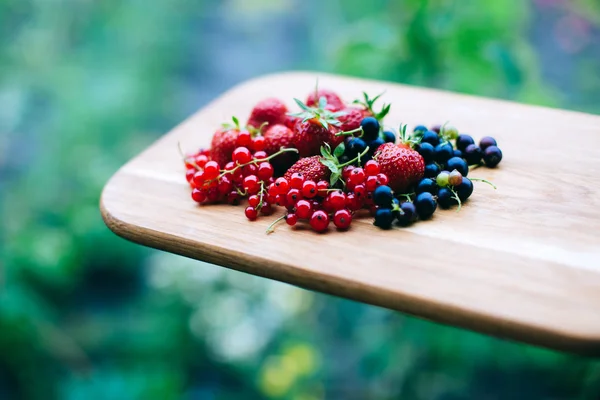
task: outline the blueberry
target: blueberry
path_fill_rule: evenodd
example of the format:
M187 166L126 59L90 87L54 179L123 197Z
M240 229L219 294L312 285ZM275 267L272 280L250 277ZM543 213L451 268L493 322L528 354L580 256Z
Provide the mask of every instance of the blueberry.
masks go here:
M373 117L367 117L362 120L361 125L363 132L363 138L368 142L376 139L379 135L380 126L378 120Z
M502 152L497 146L493 145L488 147L484 150L484 152L483 159L487 167L493 168L494 167L498 165L502 159Z
M418 125L414 128L413 132L418 133L416 132L420 132L422 134L426 131L428 130L426 126L422 125Z
M376 138L376 139L366 143L369 148L369 152L368 153L372 156L379 147L380 146L385 143L383 139L379 137Z
M427 219L432 216L435 211L437 207L437 204L431 193L427 192L419 193L416 198L414 203L418 214L421 219Z
M456 140L456 146L458 150L464 151L468 145L473 144L475 143L473 138L469 135L465 134L460 134Z
M341 157L340 155L339 161L342 165L343 164L347 162L350 161L349 157L345 154L344 153Z
M407 226L414 222L417 216L417 212L415 207L413 203L409 202L404 202L406 203L401 204L400 208L403 213L398 212L396 217L399 225L403 226Z
M446 169L450 171L457 170L460 172L463 177L467 176L467 175L469 171L467 163L465 160L459 157L451 157L446 163Z
M462 182L459 186L455 187L455 190L460 200L463 201L467 200L469 198L473 191L473 186L472 181L467 178L463 178Z
M388 130L383 132L383 138L384 142L389 143L395 143L396 141L396 136L394 132Z
M435 148L439 143L439 137L437 133L433 131L429 130L425 132L424 133L422 137L421 142L424 142L432 144Z
M474 144L469 144L466 148L463 155L469 166L470 165L475 165L480 163L483 155L481 150L480 147Z
M348 142L346 146L346 152L349 158L351 159L355 158L358 154L363 152L366 148L366 144L364 140L360 138L353 138L348 141Z
M376 188L373 193L373 197L375 204L382 208L391 208L393 199L394 199L392 190L388 185L383 185Z
M389 229L391 228L394 217L392 210L388 209L381 208L376 210L375 214L375 218L374 225L379 227L382 229Z
M462 158L463 156L463 154L461 150L455 149L453 152L453 157L458 157Z
M479 147L480 147L482 151L485 151L486 148L490 146L497 146L497 143L495 139L491 137L487 136L485 137L483 137L480 141Z
M434 146L431 144L426 142L420 144L417 149L419 153L423 158L426 164L434 160Z
M430 130L435 132L439 134L439 133L441 129L441 125L437 124L439 125L436 125L432 126Z
M438 191L438 187L434 180L430 178L423 178L417 185L414 191L418 194L425 192L428 192L435 195Z
M434 178L438 175L441 170L439 166L435 163L430 163L425 165L425 167L424 176L430 178Z
M446 188L440 188L438 195L437 201L440 206L441 207L445 209L449 208L454 205L458 204L458 203L450 189Z
M453 149L451 144L450 143L446 143L444 144L440 144L435 147L434 152L434 156L435 160L439 163L444 163L453 156Z

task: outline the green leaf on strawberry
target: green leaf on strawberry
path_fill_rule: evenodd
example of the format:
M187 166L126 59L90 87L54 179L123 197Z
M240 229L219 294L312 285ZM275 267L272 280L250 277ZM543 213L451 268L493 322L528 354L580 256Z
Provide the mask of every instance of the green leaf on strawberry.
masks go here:
M385 116L389 113L392 104L386 104L384 103L380 111L376 112L374 109L374 105L377 100L384 94L382 93L371 99L367 93L363 91L363 100L354 100L352 104L357 104L361 105L367 109L378 121L382 122Z
M344 111L333 112L326 109L327 105L327 100L324 96L319 99L318 107L310 107L298 99L294 98L295 103L300 107L302 111L298 113L291 113L287 115L302 119L303 122L314 120L328 130L330 125L337 126L342 125L338 118L346 114Z

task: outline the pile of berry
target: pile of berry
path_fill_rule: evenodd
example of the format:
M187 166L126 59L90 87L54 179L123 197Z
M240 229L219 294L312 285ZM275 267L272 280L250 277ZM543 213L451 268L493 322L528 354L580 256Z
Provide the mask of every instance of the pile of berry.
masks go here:
M397 136L392 130L383 129L383 121L390 109L389 103L377 111L373 108L379 97L371 98L363 92L363 99L347 104L334 92L316 88L304 102L294 99L301 111L290 114L286 105L278 99L270 98L259 102L252 111L245 126L241 126L238 119L233 116L231 124L225 124L214 133L210 148L185 156L186 178L192 189L192 199L198 203L226 203L238 205L247 198L246 217L252 221L263 215L271 215L277 206L284 208L286 212L271 224L267 231L271 232L276 223L284 220L291 227L304 220L314 231L325 232L331 223L340 230L349 229L353 219L370 214L379 228L390 229L396 220L398 226L407 226L417 220L430 218L438 206L445 208L462 204L473 192L473 181L489 182L484 179L467 178L470 169L480 166L496 167L503 156L494 138L484 137L477 146L471 136L459 133L455 128L447 126L428 128L419 125L408 135L405 125L401 126Z

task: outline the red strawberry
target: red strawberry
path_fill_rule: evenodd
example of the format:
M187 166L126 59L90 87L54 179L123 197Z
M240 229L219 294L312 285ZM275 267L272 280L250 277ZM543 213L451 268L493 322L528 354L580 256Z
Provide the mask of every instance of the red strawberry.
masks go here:
M319 154L321 146L325 143L330 144L333 148L343 141L343 137L336 137L335 134L339 132L340 129L330 124L326 130L320 123L313 120L309 120L307 121L298 121L295 126L293 140L294 145L298 150L300 157L306 157Z
M287 148L294 147L293 143L294 132L284 125L278 124L266 128L264 135L265 141L265 147L264 151L269 155L273 154L280 150L282 146ZM298 153L286 152L271 159L271 163L276 171L276 175L280 175L298 159Z
M417 183L424 176L424 161L420 154L411 148L402 147L392 143L385 143L379 147L374 156L380 167L380 171L386 175L389 180L388 185L395 191L400 193L405 191L411 186Z
M337 111L341 110L345 107L344 103L340 97L334 92L330 90L324 89L319 89L309 94L306 100L306 105L310 107L314 107L318 106L319 100L323 96L327 101L330 111Z
M321 158L320 156L313 156L309 157L303 158L299 160L287 170L284 176L289 182L291 179L293 173L301 173L305 180L311 180L315 182L322 180L328 181L331 174L330 169L320 162Z
M299 119L300 118L289 115L286 115L285 122L284 120L284 125L291 129L292 130L294 129L295 125Z
M248 120L247 125L259 128L264 123L268 123L268 125L283 124L285 123L286 117L288 110L285 104L280 100L276 98L268 98L261 101L254 107Z
M215 161L222 167L231 160L232 153L235 149L239 132L239 128L225 127L216 131L213 136L211 143L211 150L210 155L211 159Z
M348 131L356 129L360 127L361 122L364 117L365 119L364 110L354 107L348 107L342 110L346 114L339 117L339 121L341 122L340 129L343 131Z

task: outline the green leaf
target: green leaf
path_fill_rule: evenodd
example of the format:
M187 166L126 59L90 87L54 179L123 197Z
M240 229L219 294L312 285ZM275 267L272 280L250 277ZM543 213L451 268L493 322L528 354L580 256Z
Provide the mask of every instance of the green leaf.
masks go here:
M335 185L340 178L341 177L341 173L339 172L334 172L336 173L332 173L330 179L330 186L331 186Z
M320 150L322 157L327 158L325 159L331 158L331 150L329 144L325 143L324 146L321 146Z
M327 99L323 96L319 98L319 100L318 105L320 109L325 109L325 108L327 105Z
M337 164L333 161L330 159L321 158L320 161L322 164L329 168L332 173L337 173L339 172L339 168Z
M298 99L296 98L294 98L294 100L299 107L303 110L310 112L312 112L312 110L308 106Z
M235 126L239 128L239 121L237 117L233 116L232 119L235 125Z
M341 142L335 149L333 155L338 158L342 156L344 154L345 150L345 146L344 142Z

